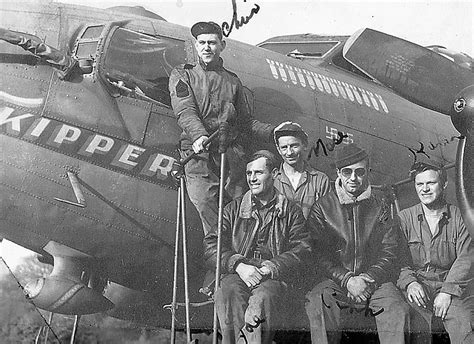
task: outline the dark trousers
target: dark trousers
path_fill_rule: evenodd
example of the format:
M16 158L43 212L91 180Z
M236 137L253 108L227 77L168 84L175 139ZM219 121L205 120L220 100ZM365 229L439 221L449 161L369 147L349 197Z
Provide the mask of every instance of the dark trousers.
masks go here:
M443 321L444 326L449 335L451 344L467 343L464 340L472 331L470 307L474 306L467 304L474 302L473 297L468 297L464 299L453 296L446 317ZM430 303L427 308L419 307L416 303L408 302L413 311L411 319L412 339L412 343L422 343L427 344L432 342L432 319L433 315L432 306L432 302L438 293L429 293ZM429 290L425 287L425 291ZM406 298L406 292L404 292Z
M201 153L191 160L185 165L186 183L187 192L191 201L194 205L201 219L204 232L205 235L211 231L216 230L218 221L218 209L220 162L220 154L216 153ZM229 201L243 194L246 189L245 168L245 163L243 155L240 150L229 148L226 154L226 159L225 192L224 206ZM192 153L192 151L185 151L181 156L186 156Z
M409 307L403 299L402 295L393 283L385 283L375 290L368 304L368 308L364 309L362 304L352 305L347 297L347 291L342 288L332 280L325 280L317 285L306 295L307 302L305 306L310 324L312 344L316 344L339 343L341 336L341 314L343 310L347 310L353 317L355 313L363 313L358 316L374 316L377 327L378 336L381 344L404 343L405 337L409 330ZM327 336L329 332L332 336Z
M285 303L287 285L283 282L274 280L265 280L256 287L251 289L247 287L237 274L229 274L222 278L220 287L215 295L215 299L222 336L222 344L247 343L249 344L254 343L271 344L274 334L274 332L279 326ZM251 333L245 329L245 323L254 324L256 316L262 321Z

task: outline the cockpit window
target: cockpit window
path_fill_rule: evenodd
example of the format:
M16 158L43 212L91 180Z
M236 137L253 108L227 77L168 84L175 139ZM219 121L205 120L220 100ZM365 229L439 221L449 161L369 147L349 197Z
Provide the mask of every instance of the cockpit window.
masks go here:
M170 106L170 97L168 87L169 76L172 69L177 65L186 63L186 59L185 42L165 37L155 37L138 33L124 28L119 28L113 34L111 38L107 49L105 61L102 70L108 80L121 87L146 96L163 104Z
M104 28L104 25L97 26L91 26L86 28L80 37L77 41L74 53L77 59L92 59L96 56L98 43L102 32Z
M86 58L90 58L94 56L95 56L97 49L97 42L87 42L83 43L79 43L77 47L76 54L75 54L78 59Z
M258 46L260 47L283 54L284 55L299 58L321 58L338 45L339 41L304 41L300 42L296 41L297 42L267 42Z
M83 39L94 39L99 38L102 31L104 27L105 26L101 25L99 26L92 26L87 28L84 32L81 37Z

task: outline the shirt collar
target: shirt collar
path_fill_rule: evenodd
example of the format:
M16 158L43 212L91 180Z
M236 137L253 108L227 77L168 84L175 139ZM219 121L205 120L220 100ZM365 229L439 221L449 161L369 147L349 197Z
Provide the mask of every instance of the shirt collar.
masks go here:
M304 172L305 172L313 176L318 174L319 172L315 169L306 161L304 161L304 166L303 168ZM285 183L290 184L290 182L287 175L285 173L283 167L283 163L280 165L277 175L284 179L281 181L287 182Z
M207 65L203 62L201 58L199 58L199 63L203 69L207 71L211 71L214 70L214 71L223 69L223 60L220 56L217 61L211 62L211 63Z
M451 217L451 213L448 205L446 201L445 200L442 209L442 216L440 219L441 222L441 219L450 219ZM416 208L418 217L419 216L425 216L422 204L421 202L417 204L417 208Z
M269 208L276 204L277 200L278 191L274 187L274 194L271 200L264 206L261 205L259 201L255 199L251 193L251 191L247 191L244 195L242 199L239 213L239 217L244 218L251 218L253 210L258 210L266 207Z
M314 168L306 161L304 161L304 168L306 172L307 172L311 175L316 175L320 172Z

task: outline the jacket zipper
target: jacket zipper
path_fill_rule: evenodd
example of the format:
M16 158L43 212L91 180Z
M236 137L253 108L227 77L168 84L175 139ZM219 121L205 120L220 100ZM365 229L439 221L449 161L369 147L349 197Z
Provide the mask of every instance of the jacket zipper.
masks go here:
M255 225L253 229L250 233L249 235L249 232L246 232L246 235L243 241L239 250L239 253L245 256L248 254L248 248L249 250L248 244L252 239L255 235L256 229L257 229L259 224L259 220L258 219L255 221Z
M357 259L357 236L356 211L356 206L358 205L354 205L352 208L353 225L354 245L354 255L353 268L353 272L356 273Z

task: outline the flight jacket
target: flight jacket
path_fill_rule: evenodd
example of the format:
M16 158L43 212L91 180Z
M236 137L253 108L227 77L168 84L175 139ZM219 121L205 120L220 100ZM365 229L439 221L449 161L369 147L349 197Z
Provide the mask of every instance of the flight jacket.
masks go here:
M364 274L375 280L376 285L391 281L395 281L398 274L397 267L397 262L399 227L398 222L392 219L390 208L380 202L372 195L370 186L360 195L356 199L352 199L348 194L343 191L338 179L335 184L335 188L316 202L311 209L307 222L308 227L312 234L314 257L318 268L322 270L321 272L331 278L345 288L349 278L355 275Z
M179 126L183 129L181 136L181 150L191 149L192 143L202 136L208 136L218 129L221 122L226 121L230 126L230 141L251 142L252 138L248 135L252 135L265 142L270 142L274 126L260 122L252 117L252 113L241 82L237 75L229 71L223 67L223 61L220 57L219 60L206 66L200 59L196 65L186 64L175 67L170 74L169 85L172 106ZM235 108L234 112L225 111L230 103ZM216 147L216 142L210 148ZM238 135L243 133L245 137Z
M437 230L432 235L427 223L421 203L403 210L399 213L402 236L403 264L397 284L404 291L410 283L416 281L429 284L433 289L456 296L461 296L468 279L473 277L472 264L473 259L471 238L463 222L459 208L450 204L444 204L442 216L439 221Z
M288 281L303 263L308 261L311 252L310 241L310 236L304 225L305 221L300 208L294 202L288 201L282 216L274 205L270 210L271 214L271 225L269 230L268 247L273 257L263 261L261 266L267 266L273 274L271 278ZM235 273L235 268L241 262L246 263L250 260L249 254L258 230L262 225L260 217L252 206L252 194L248 190L244 195L232 201L224 207L223 215L221 257L221 273ZM204 258L208 268L215 269L217 256L217 232L209 232L204 239Z

